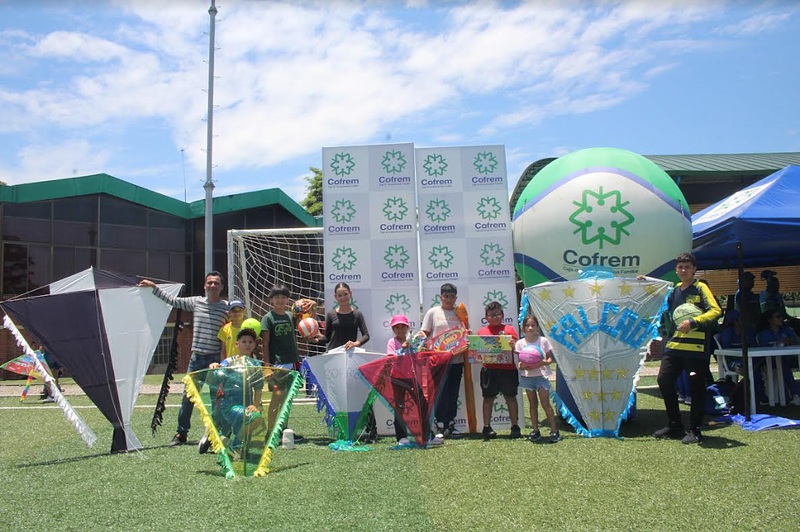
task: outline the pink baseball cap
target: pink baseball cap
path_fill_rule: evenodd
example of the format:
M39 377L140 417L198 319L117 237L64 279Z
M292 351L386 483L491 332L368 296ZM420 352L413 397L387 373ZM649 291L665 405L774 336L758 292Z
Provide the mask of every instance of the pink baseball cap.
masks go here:
M399 324L403 324L407 326L411 326L408 319L405 315L401 314L392 317L390 324L391 327L395 327L394 326Z

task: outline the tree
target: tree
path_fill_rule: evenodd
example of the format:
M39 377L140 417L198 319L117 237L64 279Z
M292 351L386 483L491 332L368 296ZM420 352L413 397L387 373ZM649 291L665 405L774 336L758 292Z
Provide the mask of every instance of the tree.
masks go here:
M308 187L306 192L306 196L300 203L308 213L314 216L322 215L323 211L322 179L323 175L320 169L313 167L308 167L313 174L305 177L305 179L308 183Z

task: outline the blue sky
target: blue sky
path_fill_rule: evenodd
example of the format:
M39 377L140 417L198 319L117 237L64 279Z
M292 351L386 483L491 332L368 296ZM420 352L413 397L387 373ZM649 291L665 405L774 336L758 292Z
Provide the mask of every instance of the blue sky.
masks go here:
M615 146L644 154L723 153L800 151L800 69L795 55L800 48L800 1L514 2L397 1L283 2L228 0L218 5L215 104L214 176L217 195L279 186L296 199L303 197L308 166L320 166L321 146L412 141L418 146L505 144L511 187L527 165L538 159L588 147ZM15 184L103 172L177 198L184 197L182 148L189 201L202 198L205 167L208 1L90 0L68 2L0 0L0 45L5 51L0 77L0 179Z

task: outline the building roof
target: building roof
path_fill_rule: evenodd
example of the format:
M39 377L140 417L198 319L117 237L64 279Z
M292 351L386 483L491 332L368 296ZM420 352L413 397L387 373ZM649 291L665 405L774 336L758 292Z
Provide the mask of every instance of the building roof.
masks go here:
M13 203L24 203L103 193L153 209L186 219L193 219L203 217L205 213L205 199L188 203L130 183L104 173L85 176L0 187L0 202ZM300 205L278 188L267 189L213 198L213 214L219 214L271 205L279 205L307 226L312 227L319 225L316 219L305 211Z
M709 154L669 155L647 155L643 156L655 163L673 178L689 178L700 180L713 180L732 177L745 176L756 178L765 177L789 165L800 165L800 152L782 152L778 153ZM534 175L556 158L545 158L537 161L528 166L520 177L510 199L510 205L512 212L522 192Z

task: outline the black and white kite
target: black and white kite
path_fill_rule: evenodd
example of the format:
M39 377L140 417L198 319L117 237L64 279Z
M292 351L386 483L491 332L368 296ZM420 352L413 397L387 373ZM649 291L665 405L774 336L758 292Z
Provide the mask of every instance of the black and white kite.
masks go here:
M111 452L124 452L142 448L130 425L132 411L138 397L143 380L172 307L153 295L151 288L137 286L135 278L90 268L37 290L35 295L8 300L0 304L8 316L28 330L40 341L44 350L63 366L114 427ZM159 284L166 293L177 296L183 284ZM29 349L11 320L4 319L6 327L11 329L20 344ZM59 404L90 446L80 426L71 415L74 411Z

